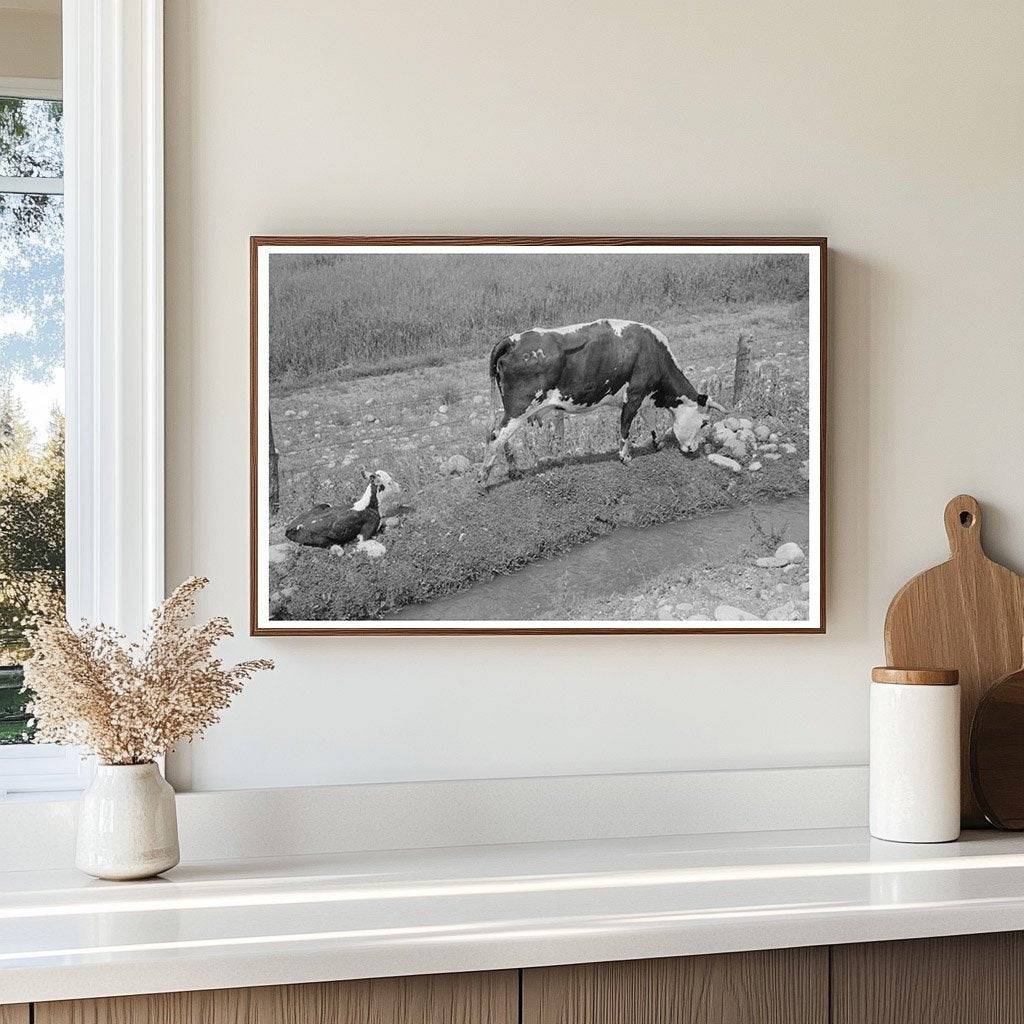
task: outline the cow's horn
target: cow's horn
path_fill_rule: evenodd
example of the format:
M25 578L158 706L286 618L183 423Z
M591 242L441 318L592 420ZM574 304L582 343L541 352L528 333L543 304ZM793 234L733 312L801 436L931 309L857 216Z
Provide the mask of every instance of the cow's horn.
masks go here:
M728 410L714 399L708 398L707 403L707 408L723 413L723 414L728 413Z

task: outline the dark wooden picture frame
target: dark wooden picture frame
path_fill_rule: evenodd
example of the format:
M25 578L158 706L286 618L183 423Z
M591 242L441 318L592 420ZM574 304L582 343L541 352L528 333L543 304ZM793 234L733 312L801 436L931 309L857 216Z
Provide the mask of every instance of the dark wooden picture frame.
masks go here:
M656 634L723 634L823 634L826 630L826 491L827 373L827 239L823 237L700 237L678 236L629 237L584 236L251 236L250 240L250 633L255 636L435 635ZM260 296L259 261L262 248L289 247L371 246L375 247L490 246L627 247L631 246L752 248L801 247L817 251L818 353L818 395L808 393L809 402L818 401L817 480L809 479L809 493L817 498L817 528L811 540L817 547L817 586L816 621L718 625L705 623L692 626L683 621L664 622L638 621L636 625L557 623L530 624L529 620L493 626L475 621L464 626L457 621L424 625L376 624L369 620L343 624L329 622L295 625L286 620L261 621L259 556L260 550L260 476L261 450L276 460L275 448L261 448L259 420L269 410L260 408Z

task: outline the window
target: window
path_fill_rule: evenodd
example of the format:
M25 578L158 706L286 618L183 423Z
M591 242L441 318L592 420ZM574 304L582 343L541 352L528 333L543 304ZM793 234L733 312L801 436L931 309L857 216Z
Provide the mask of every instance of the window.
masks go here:
M29 652L24 626L28 618L39 611L63 608L65 572L64 354L64 260L63 109L53 83L15 83L15 89L0 80L0 797L7 789L63 788L80 784L75 753L48 746L26 747L33 734L20 665Z

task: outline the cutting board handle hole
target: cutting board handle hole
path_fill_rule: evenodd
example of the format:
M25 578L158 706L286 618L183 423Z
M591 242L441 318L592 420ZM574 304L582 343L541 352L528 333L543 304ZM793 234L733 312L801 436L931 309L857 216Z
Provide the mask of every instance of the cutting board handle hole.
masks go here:
M960 524L966 528L970 528L973 524L974 520L973 514L969 511L964 510L959 513L959 518Z

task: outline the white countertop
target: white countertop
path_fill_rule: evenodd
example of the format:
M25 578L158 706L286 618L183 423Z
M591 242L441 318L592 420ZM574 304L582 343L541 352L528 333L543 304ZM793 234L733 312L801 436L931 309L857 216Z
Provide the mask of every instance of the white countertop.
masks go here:
M977 831L952 844L908 846L872 841L862 829L819 830L487 846L181 865L160 879L138 883L105 883L68 870L0 873L0 1003L165 991L521 967L807 945L1024 929L1024 836Z

